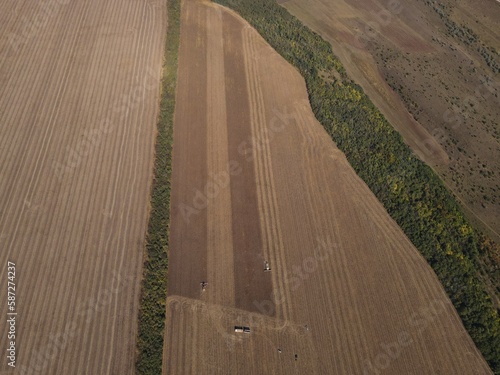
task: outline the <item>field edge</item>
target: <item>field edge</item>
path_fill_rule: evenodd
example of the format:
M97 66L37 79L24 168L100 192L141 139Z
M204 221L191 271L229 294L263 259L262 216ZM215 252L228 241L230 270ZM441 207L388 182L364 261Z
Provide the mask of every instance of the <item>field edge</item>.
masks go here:
M158 119L155 150L154 178L151 192L150 215L145 247L143 275L138 322L136 374L159 374L162 370L162 364L166 306L170 212L171 164L173 136L173 123L175 104L180 23L180 0L167 0L167 14L168 20L161 90L160 109Z

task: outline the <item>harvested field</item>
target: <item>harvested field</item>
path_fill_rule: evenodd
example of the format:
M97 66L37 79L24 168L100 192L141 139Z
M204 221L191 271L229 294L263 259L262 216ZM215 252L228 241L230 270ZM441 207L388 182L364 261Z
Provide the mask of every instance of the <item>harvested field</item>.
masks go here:
M2 322L6 315L7 261L15 262L17 303L16 368L9 368L4 354L0 363L1 374L135 374L135 366L138 306L154 153L154 142L166 21L166 8L162 3L151 1L45 1L0 1L0 277L2 284L0 294ZM7 353L5 324L1 324L0 351Z
M370 98L418 156L435 170L457 197L471 220L496 241L500 242L500 156L498 119L500 115L500 83L498 79L500 61L496 52L491 52L500 47L500 34L497 26L500 21L500 5L494 1L446 0L438 2L425 1L347 0L336 1L322 0L290 0L281 2L283 6L305 24L331 43L334 53L338 56L350 77L359 83Z
M173 157L171 232L164 365L165 374L228 374L376 374L382 371L387 374L490 374L490 370L463 327L457 314L432 270L352 168L313 115L307 100L305 84L299 73L287 63L243 20L233 12L205 1L187 0L183 2ZM235 332L235 327L249 327L250 333ZM266 260L271 270L264 272Z

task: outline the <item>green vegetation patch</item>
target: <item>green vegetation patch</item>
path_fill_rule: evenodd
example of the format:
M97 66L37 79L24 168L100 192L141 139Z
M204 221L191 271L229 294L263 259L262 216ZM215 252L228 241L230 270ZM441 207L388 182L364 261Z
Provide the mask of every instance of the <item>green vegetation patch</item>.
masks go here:
M170 187L174 113L180 26L180 0L167 0L168 16L168 25L163 69L162 90L156 140L154 179L152 188L151 209L147 238L140 305L138 335L138 356L136 368L138 374L146 374L157 375L162 373L162 364L165 318L168 260L167 253L169 241L170 201Z
M358 175L363 179L433 268L450 297L470 335L495 373L500 375L500 318L480 276L480 258L493 251L493 244L471 226L456 201L432 169L419 160L365 94L362 89L348 78L340 62L333 53L329 44L272 0L215 0L220 4L232 8L248 21L267 41L280 54L300 71L306 82L311 106L317 118L346 156Z

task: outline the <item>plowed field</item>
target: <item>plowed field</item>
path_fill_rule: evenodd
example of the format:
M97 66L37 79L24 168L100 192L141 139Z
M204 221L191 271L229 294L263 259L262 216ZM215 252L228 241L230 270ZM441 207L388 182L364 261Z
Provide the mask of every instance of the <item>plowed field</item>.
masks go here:
M0 277L1 349L0 374L134 374L138 306L154 153L154 142L166 21L166 6L152 1L50 0L45 2L22 0L18 1L0 1ZM16 368L7 366L6 292L8 260L16 264Z
M164 366L165 374L417 374L489 374L490 370L464 329L457 314L432 270L355 172L315 118L308 103L305 84L300 74L287 63L242 19L231 11L205 1L187 0L183 2L174 136L171 239ZM250 333L239 332L234 327L249 327Z

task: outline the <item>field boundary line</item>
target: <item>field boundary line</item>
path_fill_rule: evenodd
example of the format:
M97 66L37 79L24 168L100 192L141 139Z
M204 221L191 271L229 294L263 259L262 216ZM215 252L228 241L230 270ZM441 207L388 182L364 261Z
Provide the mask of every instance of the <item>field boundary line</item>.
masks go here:
M144 262L139 311L137 346L136 373L157 375L162 373L163 350L165 325L168 264L168 256L170 217L170 197L171 185L173 128L180 33L180 0L167 0L167 32L165 44L160 103L155 150L154 178L151 193L151 210L145 247Z

